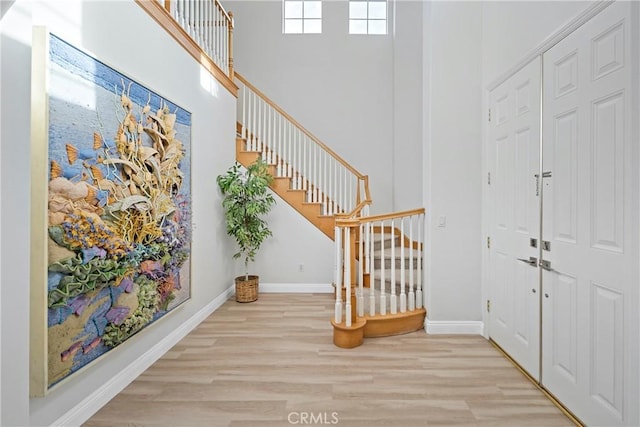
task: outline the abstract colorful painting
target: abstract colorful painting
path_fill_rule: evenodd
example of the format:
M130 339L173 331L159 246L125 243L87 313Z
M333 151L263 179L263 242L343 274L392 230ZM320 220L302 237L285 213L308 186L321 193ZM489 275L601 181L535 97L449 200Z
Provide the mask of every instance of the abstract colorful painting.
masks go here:
M191 114L154 92L53 35L49 36L48 60L48 157L46 263L47 357L46 386L51 387L128 339L188 299L190 295L190 243L191 239L190 144Z

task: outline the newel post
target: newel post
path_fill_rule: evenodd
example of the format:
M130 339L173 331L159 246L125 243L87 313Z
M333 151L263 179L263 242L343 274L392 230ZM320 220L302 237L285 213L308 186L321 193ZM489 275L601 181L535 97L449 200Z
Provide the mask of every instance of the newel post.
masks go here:
M356 273L355 264L356 254L355 250L356 246L357 230L360 226L358 218L350 218L348 214L335 214L335 238L337 257L336 282L336 314L340 308L342 314L342 305L340 301L344 300L344 323L341 315L336 315L332 323L334 330L333 342L337 346L343 348L353 348L362 344L364 336L365 319L357 317L357 300L355 291Z
M357 279L357 272L356 265L358 230L360 225L358 219L354 218L347 218L346 215L336 215L336 224L340 230L345 229L344 239L342 239L343 277L344 289L342 290L345 302L345 316L350 319L347 326L356 322L357 311L356 294L355 290Z

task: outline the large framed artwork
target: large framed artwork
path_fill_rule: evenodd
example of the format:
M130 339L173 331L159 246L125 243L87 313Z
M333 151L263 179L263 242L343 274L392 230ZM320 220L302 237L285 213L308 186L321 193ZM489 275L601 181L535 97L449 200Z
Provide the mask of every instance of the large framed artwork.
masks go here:
M98 358L105 355L190 298L191 188L190 163L191 114L162 96L52 34L41 26L34 29L32 62L31 324L31 396L41 396Z

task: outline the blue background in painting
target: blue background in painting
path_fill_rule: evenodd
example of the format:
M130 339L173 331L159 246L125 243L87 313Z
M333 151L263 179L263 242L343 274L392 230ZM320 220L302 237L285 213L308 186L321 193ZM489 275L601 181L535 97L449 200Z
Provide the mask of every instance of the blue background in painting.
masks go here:
M50 40L51 62L62 66L65 70L81 77L86 80L111 92L117 88L121 88L123 79L126 87L132 82L129 97L135 104L146 106L150 93L152 110L157 110L163 101L169 108L170 112L176 114L178 123L189 126L191 125L191 117L190 113L154 93L145 87L133 81L127 77L58 38L52 34ZM87 70L95 70L91 72Z

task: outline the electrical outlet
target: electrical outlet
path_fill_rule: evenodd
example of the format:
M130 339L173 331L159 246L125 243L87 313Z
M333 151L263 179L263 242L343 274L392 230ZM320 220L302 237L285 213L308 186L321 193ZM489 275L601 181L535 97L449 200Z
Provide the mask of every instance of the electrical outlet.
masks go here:
M298 267L298 272L304 272L304 264L299 264Z

